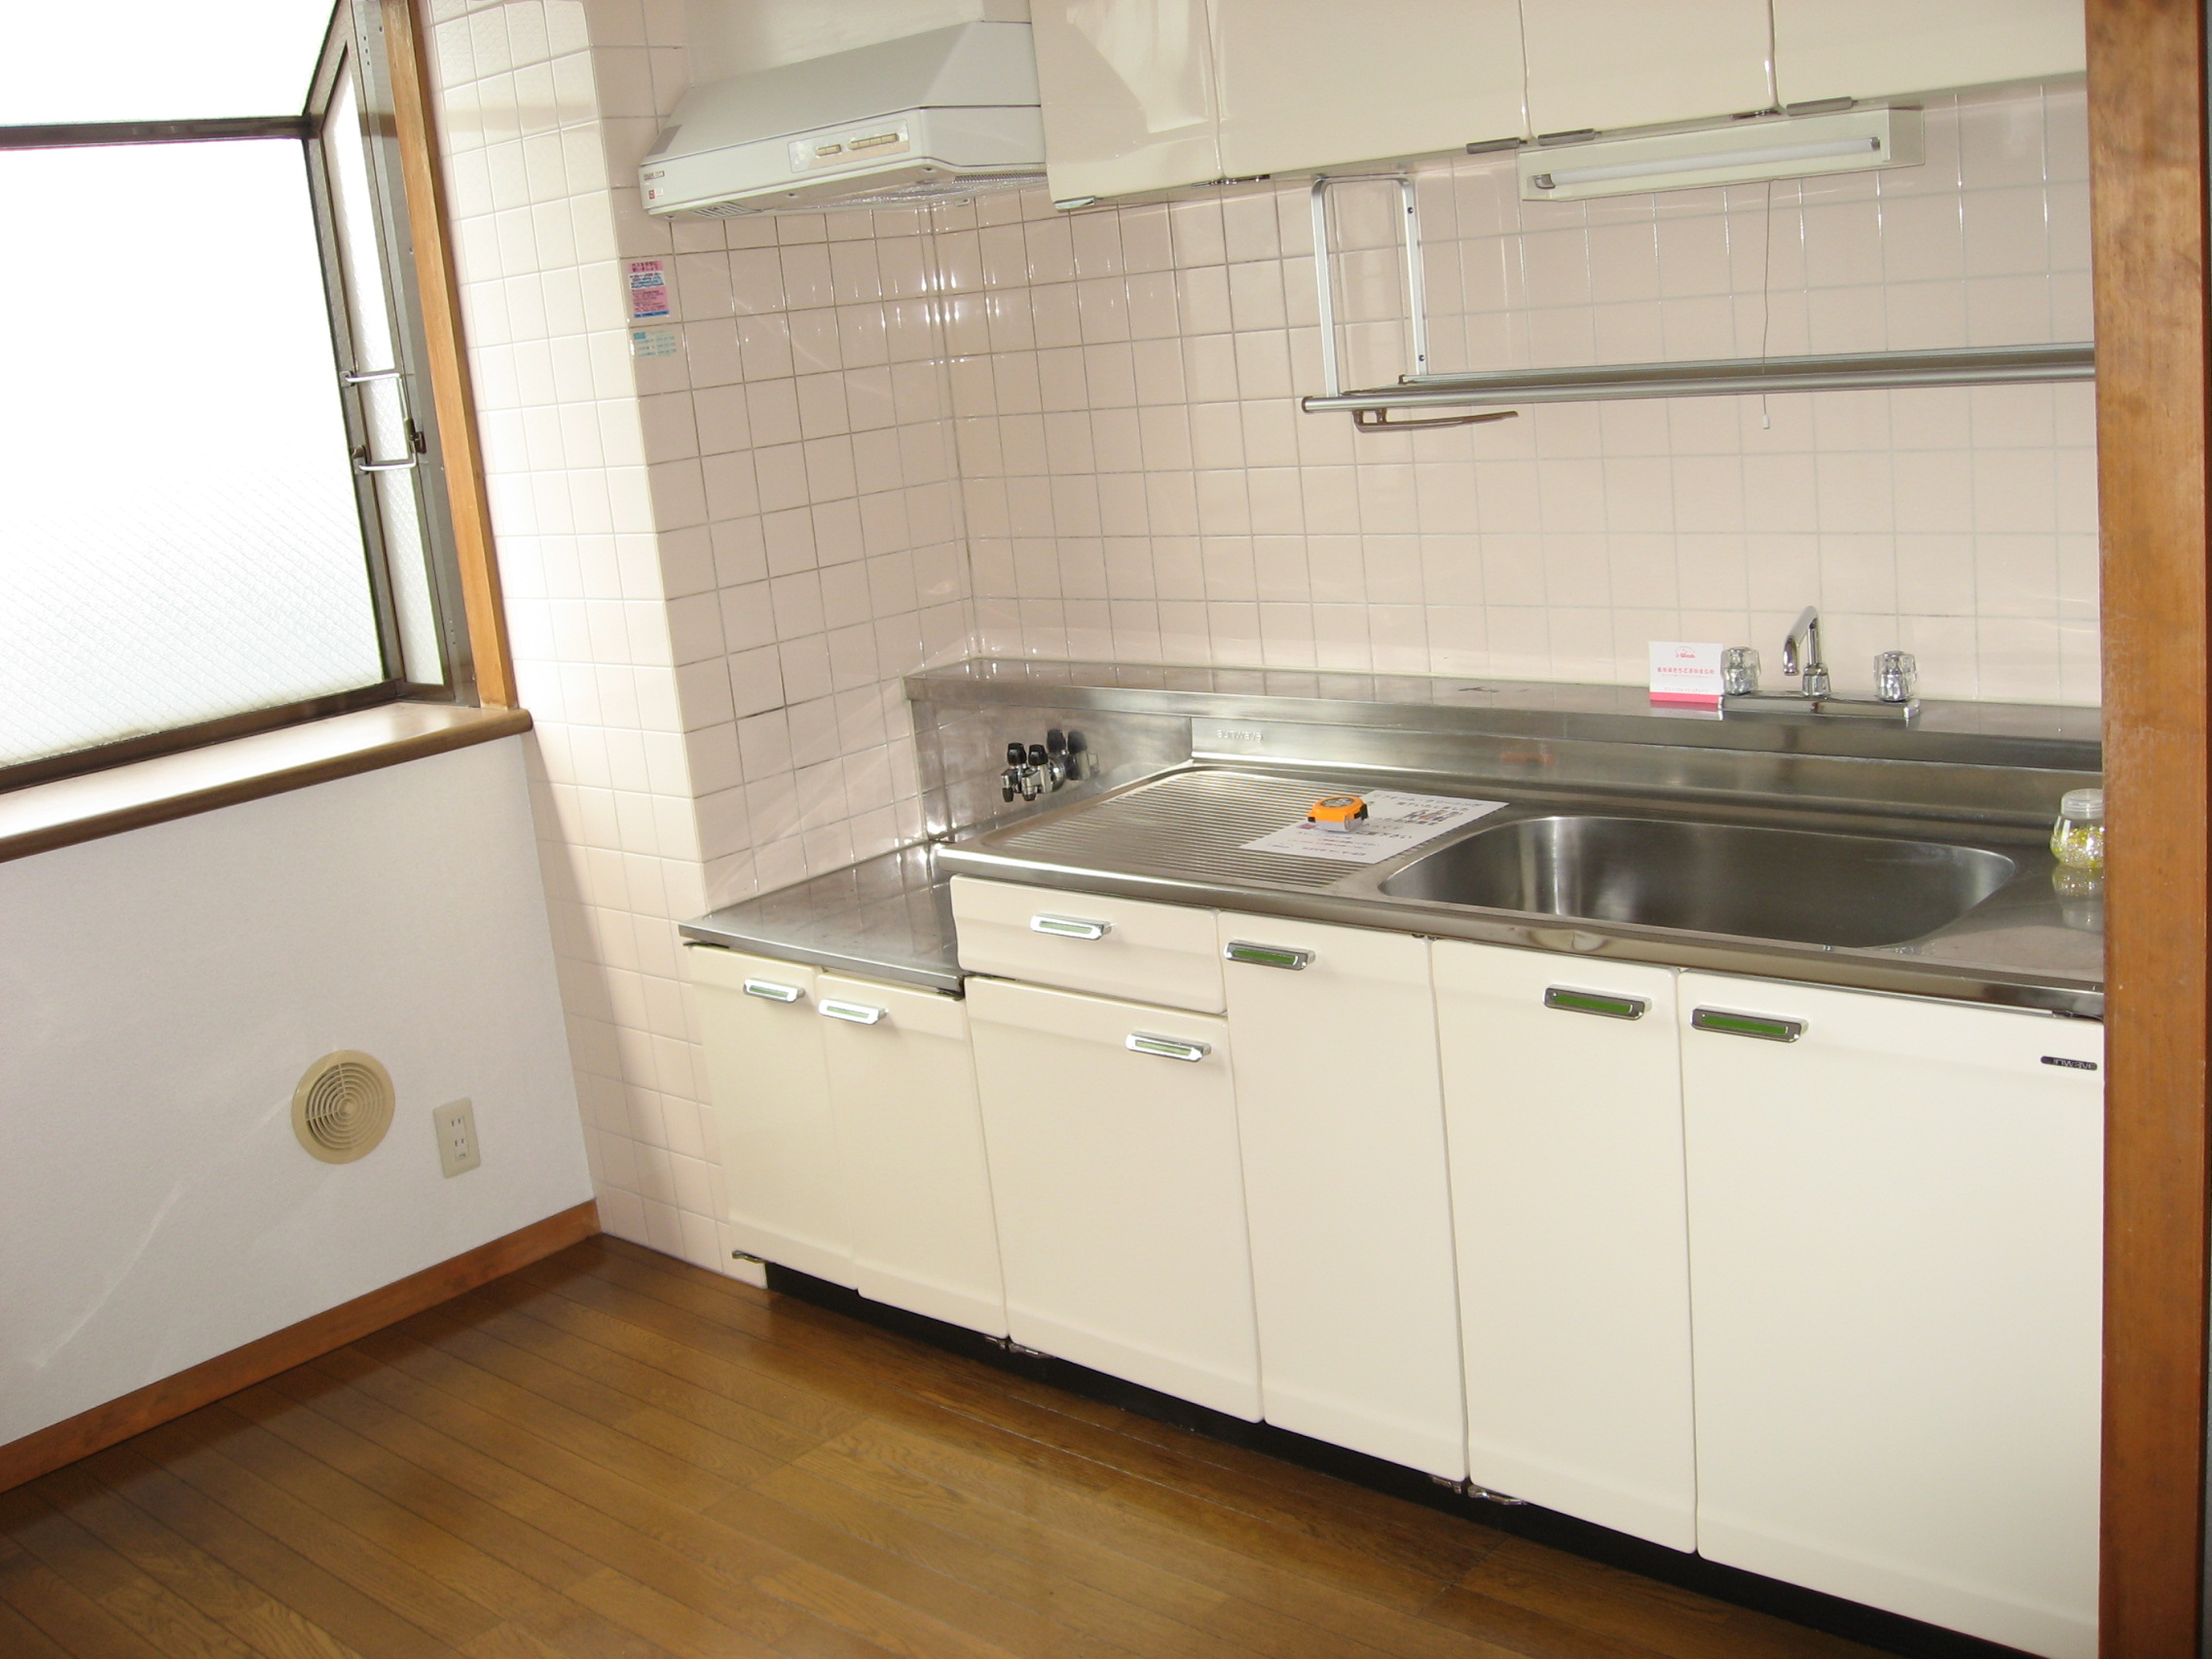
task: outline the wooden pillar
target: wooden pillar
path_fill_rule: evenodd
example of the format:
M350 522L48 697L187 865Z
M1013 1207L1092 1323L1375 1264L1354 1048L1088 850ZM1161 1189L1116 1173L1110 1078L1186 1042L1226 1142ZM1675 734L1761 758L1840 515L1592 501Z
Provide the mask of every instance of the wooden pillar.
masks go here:
M2094 252L2108 830L2108 1153L2101 1650L2114 1659L2197 1659L2204 1546L2207 1278L2207 404L2204 21L2199 0L2086 0Z

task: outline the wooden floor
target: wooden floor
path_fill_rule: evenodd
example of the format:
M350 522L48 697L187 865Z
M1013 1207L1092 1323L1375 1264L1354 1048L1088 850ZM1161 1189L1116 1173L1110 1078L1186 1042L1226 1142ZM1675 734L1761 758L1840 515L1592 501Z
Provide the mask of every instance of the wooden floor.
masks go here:
M1870 1650L1628 1575L1015 1378L603 1237L0 1497L0 1653L11 1659L413 1659L461 1654L473 1659L1353 1659L1523 1655L1553 1659L1834 1659Z

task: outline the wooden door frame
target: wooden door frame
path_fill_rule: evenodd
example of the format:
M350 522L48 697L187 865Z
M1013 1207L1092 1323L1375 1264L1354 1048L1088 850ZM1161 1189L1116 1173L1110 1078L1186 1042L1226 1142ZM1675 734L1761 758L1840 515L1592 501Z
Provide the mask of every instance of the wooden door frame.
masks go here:
M2086 0L2097 353L2105 762L2109 794L2108 1064L2101 1651L2115 1659L2198 1659L2203 1621L2207 1301L2207 383L2205 31L2202 0Z

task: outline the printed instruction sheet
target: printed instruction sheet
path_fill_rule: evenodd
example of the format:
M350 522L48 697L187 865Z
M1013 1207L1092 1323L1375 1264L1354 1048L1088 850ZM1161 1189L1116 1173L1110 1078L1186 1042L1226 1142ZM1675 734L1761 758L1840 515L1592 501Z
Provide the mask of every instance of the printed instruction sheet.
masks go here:
M1342 830L1302 821L1243 844L1244 849L1365 865L1378 864L1508 805L1503 801L1433 796L1386 790L1364 793L1370 816L1353 830Z

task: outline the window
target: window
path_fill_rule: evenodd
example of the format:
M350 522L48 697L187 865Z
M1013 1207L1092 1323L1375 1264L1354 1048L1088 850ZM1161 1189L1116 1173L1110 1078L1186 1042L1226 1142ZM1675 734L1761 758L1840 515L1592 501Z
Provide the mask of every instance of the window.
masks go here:
M473 687L412 275L377 5L341 3L331 16L310 0L232 0L220 34L172 0L136 0L102 12L118 40L94 39L75 8L18 8L0 27L0 203L12 222L0 291L0 788L404 696L471 701Z

